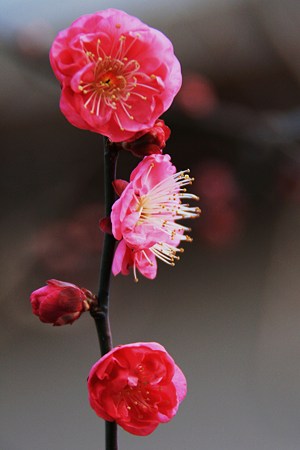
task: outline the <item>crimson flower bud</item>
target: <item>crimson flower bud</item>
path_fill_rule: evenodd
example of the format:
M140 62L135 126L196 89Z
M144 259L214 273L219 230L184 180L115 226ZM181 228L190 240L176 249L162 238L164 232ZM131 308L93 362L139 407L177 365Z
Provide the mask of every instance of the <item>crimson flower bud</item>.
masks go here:
M72 323L79 318L82 313L90 309L90 303L95 297L91 292L85 289L82 289L73 284L53 279L47 281L47 285L38 289L31 294L30 299L33 313L38 316L41 321L47 323L51 323L55 326L59 326Z
M162 150L165 146L167 141L170 136L171 132L169 127L165 125L164 121L159 119L155 122L154 126L145 130L136 133L131 139L127 141L122 143L123 149L130 151L137 157L143 157L147 155L154 154L161 154Z

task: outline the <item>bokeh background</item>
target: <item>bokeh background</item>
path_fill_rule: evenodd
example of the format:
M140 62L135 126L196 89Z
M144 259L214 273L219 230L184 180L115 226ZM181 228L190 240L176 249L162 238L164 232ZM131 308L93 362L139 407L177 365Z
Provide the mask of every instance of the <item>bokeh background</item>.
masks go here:
M200 195L203 215L193 223L193 244L186 245L183 257L174 269L160 265L157 279L153 282L143 279L136 285L130 276L113 278L111 296L111 319L115 344L154 340L163 344L183 369L188 379L189 393L176 418L147 438L134 437L120 430L120 450L300 450L300 281L299 272L300 252L299 235L300 213L300 58L300 4L298 0L167 0L137 1L53 0L49 2L33 0L2 0L0 22L1 200L1 349L1 427L0 448L4 450L75 450L104 448L104 425L90 408L87 400L86 379L89 369L98 357L97 336L88 313L72 326L57 328L42 324L31 312L29 294L50 278L66 280L96 291L98 282L98 267L102 238L97 224L103 213L102 140L95 134L72 127L59 112L59 86L51 71L48 60L49 47L58 30L67 26L80 15L109 7L121 8L168 35L182 64L184 85L174 104L163 117L173 132L167 148L178 168L190 168L195 178L194 191ZM132 155L123 153L120 158L119 175L126 178L136 161Z

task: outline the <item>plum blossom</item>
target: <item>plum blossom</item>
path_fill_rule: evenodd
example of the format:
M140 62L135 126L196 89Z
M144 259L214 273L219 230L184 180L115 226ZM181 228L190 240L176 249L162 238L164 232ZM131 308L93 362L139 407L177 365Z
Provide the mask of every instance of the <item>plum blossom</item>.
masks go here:
M159 31L148 26L136 18L116 9L111 8L91 14L81 16L68 28L60 32L55 39L50 50L50 61L54 72L62 87L60 106L62 112L71 124L83 129L87 129L104 135L114 142L126 141L142 130L152 127L160 115L169 108L181 85L182 79L180 65L174 53L170 40Z
M123 186L123 191L119 199L114 203L111 214L112 232L115 238L120 241L115 253L112 270L114 275L121 273L127 276L130 267L133 267L134 277L137 282L136 268L145 276L151 279L155 278L157 270L156 258L160 259L166 263L173 266L183 250L179 245L182 241L192 241L191 237L185 233L191 229L179 223L176 220L199 217L200 209L182 202L186 199L199 200L196 195L188 193L185 186L191 184L193 180L189 175L189 170L177 172L175 167L172 163L169 155L154 154L145 157L131 173L130 182Z
M177 412L179 406L186 394L186 380L183 373L162 345L154 342L141 342L118 346L112 350L95 363L90 372L88 382L89 401L96 414L107 421L114 421L129 433L142 436L150 434L162 423L170 421Z
M38 316L41 321L47 323L51 323L55 326L59 326L67 324L71 324L80 317L83 312L90 309L90 303L94 297L92 293L86 289L82 289L73 284L53 279L47 281L47 285L38 289L31 294L30 299L33 313Z

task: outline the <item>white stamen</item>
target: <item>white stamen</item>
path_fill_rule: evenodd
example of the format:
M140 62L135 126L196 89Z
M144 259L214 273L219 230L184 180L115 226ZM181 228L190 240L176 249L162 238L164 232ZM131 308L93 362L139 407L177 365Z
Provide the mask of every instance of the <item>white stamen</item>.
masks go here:
M135 282L137 283L138 281L136 270L136 264L134 261L133 268L133 273Z
M142 253L150 265L153 266L153 263L148 256L144 250L142 250Z
M123 128L118 115L115 111L114 115L118 124L119 127L121 131L124 131L124 128Z

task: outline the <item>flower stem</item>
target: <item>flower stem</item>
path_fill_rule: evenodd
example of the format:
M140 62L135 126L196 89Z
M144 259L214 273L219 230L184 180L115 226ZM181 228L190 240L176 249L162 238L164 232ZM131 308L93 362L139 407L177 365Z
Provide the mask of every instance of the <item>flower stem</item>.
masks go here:
M98 297L98 302L91 312L95 322L102 356L107 353L113 348L112 337L110 328L109 313L109 291L113 258L114 254L115 240L112 234L105 233L103 248L100 271L100 279ZM118 153L117 145L112 143L106 138L104 138L104 183L105 205L105 211L106 217L110 216L112 206L115 200L115 194L112 183L115 178ZM117 423L106 421L106 450L118 450L117 435Z

